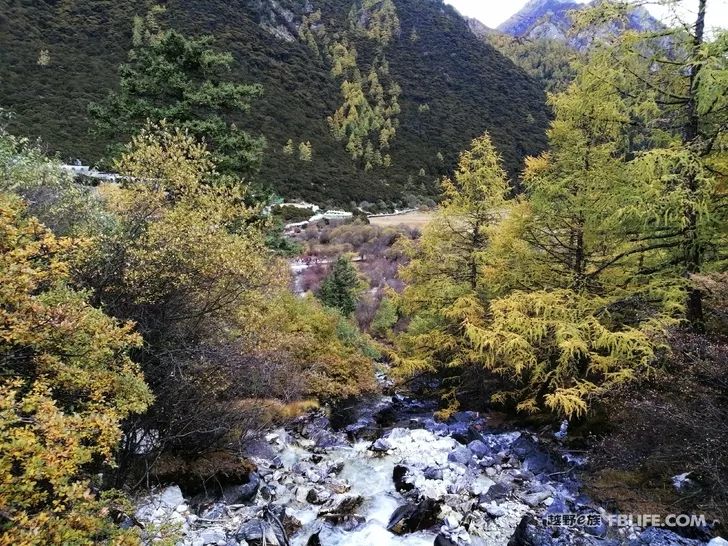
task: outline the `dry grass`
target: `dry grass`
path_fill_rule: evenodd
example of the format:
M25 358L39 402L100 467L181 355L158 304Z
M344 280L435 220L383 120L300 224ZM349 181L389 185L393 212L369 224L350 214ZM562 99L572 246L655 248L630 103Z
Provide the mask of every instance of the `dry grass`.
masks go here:
M427 225L432 219L435 213L432 211L417 211L399 215L375 217L369 217L370 224L377 226L388 227L402 225L412 228L420 229Z

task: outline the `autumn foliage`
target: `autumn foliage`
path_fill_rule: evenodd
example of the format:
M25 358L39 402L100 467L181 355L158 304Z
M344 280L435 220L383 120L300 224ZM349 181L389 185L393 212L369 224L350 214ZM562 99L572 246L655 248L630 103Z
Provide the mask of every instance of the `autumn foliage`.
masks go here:
M111 536L114 532L107 518L102 517L102 504L92 490L91 472L113 463L114 452L121 435L121 421L131 414L144 411L152 399L138 367L129 357L129 351L142 342L130 324L122 324L87 303L87 294L73 290L69 285L69 255L84 248L83 242L57 238L36 220L27 216L22 203L16 198L0 193L0 360L2 367L0 386L0 513L3 544L88 544Z

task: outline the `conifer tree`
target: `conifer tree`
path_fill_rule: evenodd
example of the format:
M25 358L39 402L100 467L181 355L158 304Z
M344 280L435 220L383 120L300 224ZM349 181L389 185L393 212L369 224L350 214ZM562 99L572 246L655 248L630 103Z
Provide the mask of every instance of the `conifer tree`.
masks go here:
M643 188L641 202L629 212L643 222L635 237L656 248L656 252L644 255L641 273L647 275L658 273L673 277L684 289L685 314L694 327L703 329L702 293L690 280L691 276L719 267L726 259L726 233L720 226L726 224L725 180L728 175L726 152L728 98L728 37L723 30L708 41L705 28L708 0L699 0L691 21L683 21L676 15L673 27L645 33L627 32L602 54L617 75L611 82L641 116L636 119L639 129L634 136L633 176ZM586 23L604 16L604 5L593 14L585 13ZM617 17L626 18L627 4L615 13Z
M462 321L452 314L466 301L481 306L485 291L480 282L481 274L482 254L486 250L491 229L504 213L508 183L500 158L489 137L486 133L472 142L470 149L462 153L454 178L441 181L444 199L438 214L425 229L420 243L407 249L412 261L401 271L401 276L408 284L398 302L403 311L412 318L409 330L398 339L401 373L412 373L428 369L437 370L457 364L464 364L465 340Z
M302 161L310 162L312 159L313 150L310 141L309 141L299 143L299 159Z
M322 303L328 307L337 309L346 317L350 316L354 311L358 300L359 284L358 274L350 259L342 255L335 263L330 272L324 280L317 294Z
M188 131L197 138L205 141L220 172L249 177L256 172L260 164L264 142L263 137L255 137L238 128L232 121L232 115L247 112L253 100L262 94L261 86L229 82L225 76L233 59L229 53L222 53L212 49L212 37L190 38L172 29L163 29L155 17L164 10L155 9L145 18L136 18L134 26L134 44L125 63L119 67L120 79L119 91L110 93L104 102L91 104L89 108L98 132L112 136L120 143L124 143L143 128L147 122L158 123L165 120L171 125Z
M550 150L539 157L527 159L523 180L528 197L515 207L501 228L488 257L492 265L486 272L489 284L495 288L514 289L562 288L582 292L604 290L604 284L617 285L636 271L624 266L642 247L628 242L625 219L618 214L638 198L639 190L631 179L625 160L627 153L627 137L625 129L630 123L629 109L615 89L603 81L604 71L598 76L585 70L565 92L550 97L555 118L548 133ZM514 234L524 246L512 245Z
M292 156L294 152L294 144L292 139L289 139L286 144L283 148L282 150L284 154L288 156Z
M476 314L471 307L460 313L472 351L471 358L502 377L504 388L493 397L495 401L513 404L519 411L532 412L547 410L569 417L584 415L592 401L620 383L651 372L655 357L657 335L671 320L667 313L672 309L669 293L663 293L657 285L637 275L641 254L652 249L629 235L633 227L621 214L624 208L638 201L641 188L630 179L627 162L630 109L616 89L605 81L609 69L605 66L598 74L586 69L566 91L550 98L556 116L549 131L550 153L528 160L524 178L529 197L517 205L495 231L486 255L483 281L490 287L491 301Z

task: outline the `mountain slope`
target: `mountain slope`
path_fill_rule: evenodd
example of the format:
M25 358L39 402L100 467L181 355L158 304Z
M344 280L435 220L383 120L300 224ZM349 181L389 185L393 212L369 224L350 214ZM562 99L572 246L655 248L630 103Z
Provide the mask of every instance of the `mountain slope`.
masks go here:
M346 36L356 46L361 72L367 74L378 54L371 40L349 30L351 2L338 0L311 0L304 4L293 0L167 0L164 22L188 34L214 34L218 48L232 52L235 62L230 77L238 81L263 83L265 94L249 114L235 120L251 132L265 135L268 143L260 178L286 196L343 204L362 201L402 201L404 195L435 195L437 178L451 170L458 152L474 137L489 129L510 173L518 173L524 156L543 150L548 113L541 88L522 71L469 31L467 21L439 0L395 0L400 29L384 49L391 79L400 87L399 112L392 119L399 126L388 150L392 166L366 166L345 150L346 143L335 139L327 119L342 105L341 79L331 74L331 64L299 37L302 22L319 9L326 34L333 40ZM88 102L100 100L118 84L116 69L131 45L131 20L135 14L143 15L149 4L131 0L84 2L68 0L0 0L0 81L0 107L16 112L10 130L32 137L39 136L64 159L79 158L86 163L98 160L108 143L89 137ZM283 152L289 138L296 144L310 140L313 148L312 161L306 162ZM356 10L380 4L383 0L357 0Z
M570 35L572 24L569 12L573 10L581 10L593 5L600 0L594 0L586 5L570 0L531 0L518 12L499 26L498 30L509 35L519 38L540 39L548 39L566 42L575 47L581 47L585 45L576 38ZM660 23L642 7L636 7L629 12L626 23L628 28L641 31L654 30L660 27ZM611 31L618 32L618 29L603 29L607 34Z

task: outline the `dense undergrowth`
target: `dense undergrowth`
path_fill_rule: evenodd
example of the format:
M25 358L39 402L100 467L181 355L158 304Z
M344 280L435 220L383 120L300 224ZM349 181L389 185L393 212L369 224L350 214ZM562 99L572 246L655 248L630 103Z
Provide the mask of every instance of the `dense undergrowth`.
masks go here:
M287 262L265 246L266 223L258 209L247 207L243 187L220 180L205 146L179 130L150 126L131 141L117 164L122 183L82 187L32 145L3 132L0 136L0 189L2 197L2 334L0 352L3 372L1 413L3 489L0 499L3 538L16 544L61 543L87 544L107 542L122 533L103 516L110 508L94 491L176 479L204 483L247 474L242 448L253 434L310 408L375 390L369 342L345 317L312 299L290 295Z

